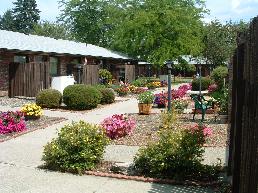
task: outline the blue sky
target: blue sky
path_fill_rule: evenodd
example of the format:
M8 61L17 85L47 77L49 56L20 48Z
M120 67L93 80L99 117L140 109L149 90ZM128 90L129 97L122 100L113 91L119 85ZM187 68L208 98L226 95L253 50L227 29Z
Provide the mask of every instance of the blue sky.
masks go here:
M206 0L206 6L210 11L210 15L206 15L204 19L204 21L208 22L216 18L222 22L225 22L231 19L233 21L237 21L241 20L248 21L252 18L258 15L258 0ZM46 20L55 21L60 12L59 9L58 4L58 0L37 0L38 6L38 7L41 11L41 18L42 20ZM13 0L0 0L0 14L2 15L8 8L12 8L12 4Z

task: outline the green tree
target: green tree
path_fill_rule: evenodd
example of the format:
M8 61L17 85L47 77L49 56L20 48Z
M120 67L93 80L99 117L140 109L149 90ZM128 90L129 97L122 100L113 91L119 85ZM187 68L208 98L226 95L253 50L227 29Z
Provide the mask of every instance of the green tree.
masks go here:
M105 25L105 19L107 15L105 9L107 1L103 0L60 0L60 4L63 9L61 14L59 20L63 21L67 25L69 25L76 39L80 41L97 45L101 45L105 44L105 40L104 35L106 26Z
M4 30L8 30L12 31L16 29L15 28L14 18L11 10L7 10L3 15L3 16L0 17L0 29Z
M43 21L45 22L40 22L39 24L35 24L33 30L32 34L37 35L49 37L57 39L65 39L69 40L72 39L72 35L71 34L64 24L52 23L48 21Z
M12 11L13 13L15 23L15 27L17 31L24 33L29 33L33 30L33 26L40 20L39 12L40 13L39 9L37 9L37 5L36 0L18 0L13 3L15 7L14 7Z
M195 55L199 53L202 47L201 36L202 23L201 19L204 12L204 5L202 1L184 0L158 0L140 1L134 0L134 6L126 6L124 17L116 17L118 21L119 25L114 27L111 33L112 38L111 47L114 49L127 53L131 56L140 58L142 60L146 60L159 66L163 66L165 60L170 59L175 59L182 55L188 54Z
M214 69L217 66L223 65L230 60L231 56L237 45L236 43L237 33L243 31L248 26L246 23L242 22L236 23L228 22L225 24L220 23L218 20L216 20L211 22L211 23L204 26L204 32L203 41L204 45L203 54L206 59L212 64Z

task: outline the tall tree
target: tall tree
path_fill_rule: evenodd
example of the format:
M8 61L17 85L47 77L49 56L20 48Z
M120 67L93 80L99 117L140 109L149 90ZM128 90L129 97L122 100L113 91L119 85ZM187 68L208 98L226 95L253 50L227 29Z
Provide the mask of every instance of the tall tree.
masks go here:
M72 26L72 30L78 40L94 44L111 47L113 49L127 53L131 56L162 65L165 60L178 58L180 54L197 54L200 50L202 46L201 37L202 22L201 21L202 15L205 11L203 1L199 0L150 0L146 1L142 0L62 0L60 4L64 7L61 17L63 21Z
M37 35L43 36L50 37L57 39L65 39L69 40L72 39L72 35L71 34L64 24L52 23L47 21L43 21L38 24L35 24L34 27L32 34Z
M237 33L242 31L247 28L248 24L243 22L235 23L233 23L230 21L225 24L220 23L218 20L215 20L210 23L204 26L204 37L203 35L204 48L202 53L205 58L207 58L208 62L212 64L214 68L215 67L220 65L224 65L229 61L231 57L233 52L237 45L236 44Z
M201 22L202 15L205 11L203 1L185 0L157 0L139 1L135 0L136 6L128 6L125 16L119 26L116 27L113 32L113 38L112 47L118 50L128 53L132 56L137 57L162 66L165 60L178 58L181 55L197 55L200 51L202 47L201 37L202 21Z
M104 22L106 15L105 7L107 2L106 0L61 0L60 4L63 8L62 13L59 19L64 22L71 27L71 30L77 40L93 44L100 45L104 45L104 33L105 29Z
M4 30L8 30L11 31L15 30L15 24L13 15L11 10L7 10L3 15L4 16L0 17L0 29Z
M29 33L33 30L33 26L40 20L39 12L40 14L39 8L38 10L36 0L18 0L13 3L15 7L12 9L13 13L15 22L16 30L23 33Z

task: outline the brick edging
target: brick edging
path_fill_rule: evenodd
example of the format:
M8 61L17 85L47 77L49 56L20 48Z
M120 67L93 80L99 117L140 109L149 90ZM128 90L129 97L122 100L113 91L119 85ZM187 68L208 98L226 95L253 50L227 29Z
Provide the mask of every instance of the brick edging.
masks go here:
M160 179L147 177L139 176L131 176L120 174L109 173L103 172L85 171L86 176L87 175L91 175L101 177L106 177L119 179L130 180L138 181L142 182L153 183L166 184L175 185L179 185L198 186L207 186L216 185L219 183L217 182L208 182L210 183L205 182L201 182L185 181L179 181L168 179Z

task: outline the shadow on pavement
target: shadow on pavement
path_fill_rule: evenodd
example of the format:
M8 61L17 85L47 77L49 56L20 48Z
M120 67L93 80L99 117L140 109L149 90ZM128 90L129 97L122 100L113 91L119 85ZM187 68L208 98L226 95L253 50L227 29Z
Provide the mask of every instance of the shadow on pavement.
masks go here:
M213 193L215 192L210 189L202 187L185 186L173 185L161 184L157 184L153 183L150 191L147 192L150 193Z

